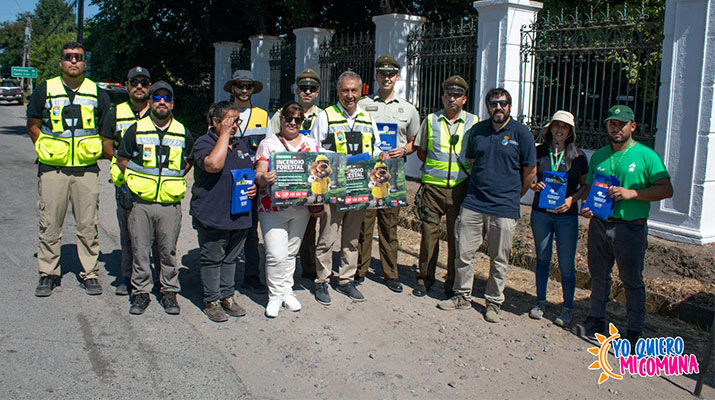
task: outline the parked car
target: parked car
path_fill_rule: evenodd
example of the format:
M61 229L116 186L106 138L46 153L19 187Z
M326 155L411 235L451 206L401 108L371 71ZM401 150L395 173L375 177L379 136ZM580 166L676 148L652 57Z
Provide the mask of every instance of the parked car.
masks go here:
M127 88L120 83L108 82L97 82L98 86L107 93L110 99L112 106L116 106L116 105L126 101L129 99L126 89Z
M11 79L3 79L0 83L0 100L5 101L9 101L16 102L21 105L24 104L23 95L23 91L21 87L15 80Z

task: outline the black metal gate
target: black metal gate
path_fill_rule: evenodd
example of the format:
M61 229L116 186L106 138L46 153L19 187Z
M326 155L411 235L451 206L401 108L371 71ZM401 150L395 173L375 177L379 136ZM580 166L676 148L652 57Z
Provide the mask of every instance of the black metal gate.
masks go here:
M624 8L613 16L607 7L605 12L595 16L592 8L589 14L580 14L577 8L572 15L554 17L546 16L530 26L521 28L521 51L524 62L533 62L534 67L531 111L521 118L540 142L541 128L556 110L567 110L576 117L577 144L584 149L598 149L609 142L603 121L609 108L615 104L628 105L634 110L638 127L634 135L636 139L653 148L656 133L657 99L660 81L660 66L662 55L663 27L663 10L631 10Z
M440 98L442 81L453 75L461 75L473 89L476 77L475 71L477 44L477 30L478 22L477 17L471 17L466 20L454 23L443 23L428 25L408 36L407 59L408 76L415 74L418 78L416 102L415 106L423 119L427 114L443 108ZM469 102L464 106L467 111L475 112L477 106Z
M269 111L275 111L288 101L292 100L295 97L292 89L296 74L295 67L296 47L295 42L291 42L284 40L278 43L271 48L269 61L271 72L271 88L269 106Z
M359 74L363 81L363 95L372 93L372 85L374 78L375 46L374 32L361 32L333 36L331 40L326 40L320 47L319 63L321 69L320 73L322 82L318 102L319 106L324 108L337 103L336 80L343 71L351 70Z
M238 70L250 70L250 48L244 45L240 45L240 46L234 49L231 54L231 69L232 73Z

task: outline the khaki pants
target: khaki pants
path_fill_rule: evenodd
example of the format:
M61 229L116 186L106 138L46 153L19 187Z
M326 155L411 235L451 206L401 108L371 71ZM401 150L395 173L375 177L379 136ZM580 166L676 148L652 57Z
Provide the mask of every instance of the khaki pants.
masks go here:
M341 264L339 270L339 284L345 284L353 280L357 268L360 228L365 215L365 210L338 212L334 204L330 204L326 209L326 214L320 217L320 229L316 251L317 265L317 276L315 283L327 283L332 273L332 252L333 246L340 236L341 242ZM338 235L342 226L342 236Z
M65 172L60 170L45 172L40 175L38 184L39 200L38 204L40 213L39 223L40 227L38 254L39 276L60 276L60 260L62 228L68 205L71 201L73 214L77 227L76 236L78 257L83 269L79 276L83 279L97 278L99 271L97 261L99 251L98 230L97 231L99 201L98 176L97 172Z
M181 210L180 203L172 204L144 203L136 202L129 215L129 230L131 237L133 256L133 260L131 280L134 290L133 294L147 293L151 291L150 285L152 281L151 267L149 253L154 242L158 247L161 261L160 274L161 292L179 292L180 288L178 276L179 265L176 258L176 246L181 226Z
M431 215L423 216L421 227L421 241L419 257L419 272L417 278L417 283L429 287L435 282L436 267L439 254L439 245L441 222L441 217L446 215L446 222L448 249L448 262L447 275L445 279L445 288L451 288L454 282L455 234L455 221L459 213L459 209L467 191L467 179L451 189L439 187L431 184L423 184L422 203L426 212Z
M367 210L361 227L357 276L361 277L365 277L371 262L372 256L372 241L375 222L377 218L379 237L379 250L383 276L384 280L398 279L398 266L397 262L398 254L398 247L397 226L400 207L391 207L389 208Z
M120 269L121 277L127 279L131 278L132 264L133 264L132 257L131 236L129 232L128 222L130 211L120 206L117 201L117 212L116 212L120 233L121 260ZM160 259L158 247L155 242L151 250L156 272L160 270Z
M457 256L455 261L455 280L453 288L455 293L463 293L470 297L473 285L474 267L473 262L475 254L482 243L485 225L490 259L490 271L484 296L487 301L501 305L505 299L503 294L507 277L507 269L514 230L517 223L517 219L493 216L476 212L462 207L456 225Z

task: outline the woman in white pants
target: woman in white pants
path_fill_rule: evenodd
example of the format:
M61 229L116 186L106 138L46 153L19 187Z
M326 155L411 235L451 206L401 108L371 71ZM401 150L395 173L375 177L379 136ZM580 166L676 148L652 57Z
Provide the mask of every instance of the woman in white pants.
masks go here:
M277 317L282 304L287 310L296 311L301 310L301 305L293 293L292 289L296 258L311 212L304 206L278 207L272 206L269 186L276 181L276 171L269 171L269 160L273 152L318 152L318 146L314 139L299 133L304 117L303 108L297 102L289 102L283 106L280 118L280 131L276 136L267 137L260 143L256 153L256 182L261 188L259 195L258 211L265 252L266 279L269 293L269 299L265 313L267 317Z

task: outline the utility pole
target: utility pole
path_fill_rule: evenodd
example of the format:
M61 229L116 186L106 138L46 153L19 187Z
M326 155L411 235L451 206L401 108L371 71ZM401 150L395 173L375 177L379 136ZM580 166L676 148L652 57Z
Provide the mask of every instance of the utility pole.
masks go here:
M24 41L23 48L22 67L30 66L30 58L31 36L31 17L27 14L26 19L25 36ZM30 94L33 89L33 83L32 78L28 78L30 86ZM21 78L21 85L24 93L25 83L25 78Z
M77 42L82 43L83 41L83 30L84 8L84 0L78 0L77 3L77 13L78 23L77 38Z

